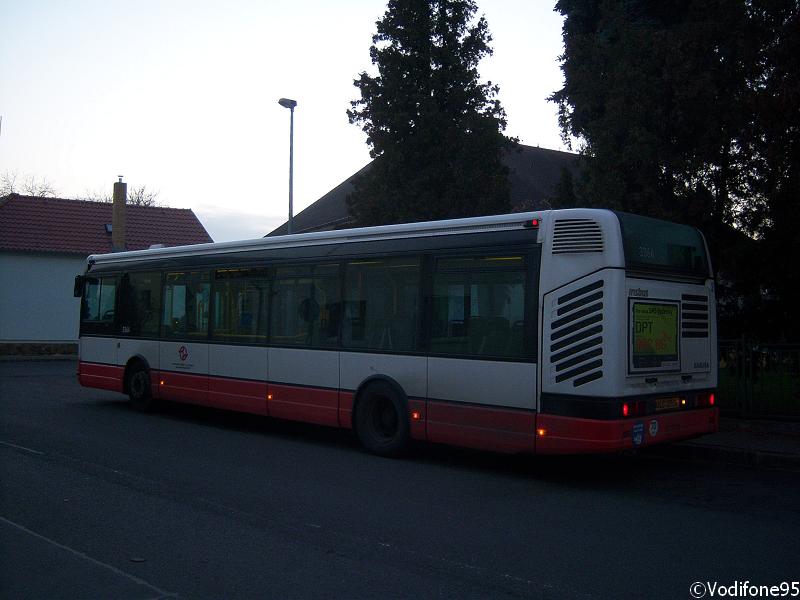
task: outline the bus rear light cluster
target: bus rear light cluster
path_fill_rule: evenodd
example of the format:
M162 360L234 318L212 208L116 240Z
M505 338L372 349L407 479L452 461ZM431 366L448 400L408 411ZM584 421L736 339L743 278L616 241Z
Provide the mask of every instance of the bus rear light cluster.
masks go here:
M696 407L711 407L715 406L716 399L715 398L715 394L712 392L708 393L702 393L697 395L696 400Z
M624 402L621 407L621 416L626 417L641 416L647 414L647 401L643 400Z

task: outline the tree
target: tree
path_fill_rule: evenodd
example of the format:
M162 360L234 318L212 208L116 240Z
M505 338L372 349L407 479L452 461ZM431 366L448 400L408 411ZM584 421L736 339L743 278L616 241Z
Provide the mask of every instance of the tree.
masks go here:
M559 105L559 118L565 140L571 135L582 140L582 154L588 157L581 192L585 199L627 210L661 217L697 220L713 227L732 222L738 206L749 193L744 176L750 166L746 143L750 121L751 90L749 84L757 72L757 36L744 2L693 0L654 1L560 0L556 8L565 15L563 68L565 85L550 98Z
M158 199L159 192L148 190L145 184L140 186L131 186L127 192L127 205L155 207L162 206ZM108 193L87 192L87 194L79 199L86 201L105 202L109 203L113 201L113 196Z
M6 171L0 179L0 197L16 193L17 194L41 197L51 197L55 196L55 190L49 181L45 178L40 178L34 175L27 175L23 177L21 182L17 182L21 177L15 172L10 172Z
M514 142L503 135L506 125L506 115L497 97L500 88L490 82L480 83L477 67L482 58L491 54L491 38L485 17L475 19L476 5L473 0L390 0L385 14L378 23L369 55L378 72L374 77L363 71L354 82L360 93L360 99L353 101L347 115L351 123L360 125L366 134L373 163L354 183L355 189L348 199L349 211L359 225L368 225L507 212L509 205L508 171L501 161L501 152Z
M694 224L706 232L721 280L721 294L736 295L740 299L727 305L752 306L753 312L731 320L741 333L741 326L799 334L800 317L790 317L792 328L773 320L776 315L789 315L789 279L779 260L763 260L793 247L797 256L797 239L800 155L800 106L798 80L800 48L799 4L797 0L559 0L555 8L565 16L563 33L565 50L561 60L566 84L550 97L559 107L559 120L565 140L578 137L585 166L574 190L582 204L607 206Z
M756 176L751 178L759 200L746 206L743 214L746 224L762 242L763 255L773 258L762 262L759 269L770 302L768 313L772 319L772 330L780 333L780 337L795 341L800 339L800 318L796 310L800 302L800 271L793 264L800 253L800 110L800 3L796 0L754 0L751 7L753 19L758 22L761 35L759 59L764 68L753 85L757 95L751 144L759 158Z

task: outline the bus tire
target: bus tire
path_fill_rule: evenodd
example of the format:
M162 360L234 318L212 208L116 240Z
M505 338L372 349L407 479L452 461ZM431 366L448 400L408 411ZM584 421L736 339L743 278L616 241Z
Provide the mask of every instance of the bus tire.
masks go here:
M409 448L410 430L405 398L388 381L376 381L371 383L359 394L354 412L354 426L362 446L371 453L386 457L399 457Z
M144 412L152 409L154 404L151 387L150 374L146 366L142 364L134 364L128 370L126 386L131 404L138 410Z

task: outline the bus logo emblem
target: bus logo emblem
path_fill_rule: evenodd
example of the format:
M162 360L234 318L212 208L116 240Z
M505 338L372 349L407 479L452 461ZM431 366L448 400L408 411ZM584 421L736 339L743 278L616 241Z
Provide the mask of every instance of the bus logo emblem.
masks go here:
M181 360L182 361L186 361L189 355L188 350L185 346L181 346L178 351L179 356Z

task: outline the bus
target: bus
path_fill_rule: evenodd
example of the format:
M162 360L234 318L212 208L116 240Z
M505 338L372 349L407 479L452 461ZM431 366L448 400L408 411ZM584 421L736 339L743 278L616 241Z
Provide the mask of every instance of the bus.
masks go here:
M78 379L81 385L127 394L135 407L144 411L163 399L354 430L366 450L385 457L401 454L413 439L508 453L559 454L614 452L695 437L717 430L717 342L714 282L705 237L694 227L603 209L566 209L278 236L252 240L91 255L85 273L76 278L75 295L81 297Z

